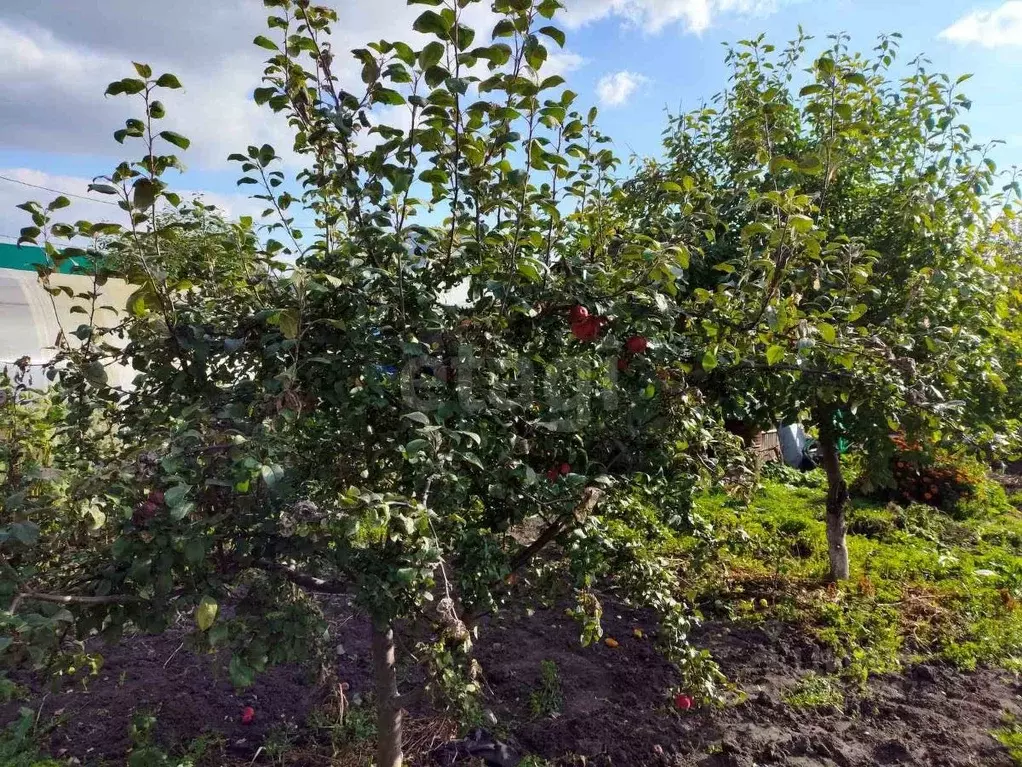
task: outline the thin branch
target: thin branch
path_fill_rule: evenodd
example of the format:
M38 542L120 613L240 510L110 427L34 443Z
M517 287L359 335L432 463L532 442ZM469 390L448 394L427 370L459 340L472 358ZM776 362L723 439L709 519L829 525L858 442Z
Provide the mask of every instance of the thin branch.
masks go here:
M571 521L579 522L586 518L594 509L602 496L602 491L594 487L588 487L583 490L581 498L574 508L557 519L544 530L536 540L512 559L510 575L515 573L527 565L539 552L564 531Z
M254 564L260 569L282 575L293 583L311 591L332 594L344 594L348 592L348 584L344 581L324 579L298 570L292 567L269 561L261 560Z
M14 613L23 601L38 601L59 604L76 604L89 605L122 604L142 601L141 597L134 595L112 595L100 596L66 595L38 592L22 592L17 595L11 604L10 612Z

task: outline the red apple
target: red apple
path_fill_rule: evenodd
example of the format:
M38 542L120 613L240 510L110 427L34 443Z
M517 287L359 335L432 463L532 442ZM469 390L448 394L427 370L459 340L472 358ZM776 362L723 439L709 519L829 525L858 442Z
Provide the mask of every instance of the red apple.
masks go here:
M590 316L579 322L572 324L571 331L574 336L581 341L591 341L596 339L600 330L606 321L600 317L594 317Z
M561 464L560 469L560 474L565 475L571 473L571 465L565 462Z
M621 372L626 372L628 368L628 360L624 358L619 358L617 361L617 370Z
M246 706L242 711L241 720L241 724L248 725L252 723L255 717L255 712L254 708L250 706Z
M674 701L676 706L679 710L686 711L692 708L694 702L691 696L681 693L680 693L675 696Z
M558 469L555 467L548 470L546 474L547 477L550 482L554 482L558 479L559 475Z
M569 317L569 322L572 324L577 324L587 319L589 315L587 308L581 305L576 305L570 310Z
M627 339L625 346L627 351L632 354L640 354L646 351L648 347L648 342L646 338L642 336L634 336Z

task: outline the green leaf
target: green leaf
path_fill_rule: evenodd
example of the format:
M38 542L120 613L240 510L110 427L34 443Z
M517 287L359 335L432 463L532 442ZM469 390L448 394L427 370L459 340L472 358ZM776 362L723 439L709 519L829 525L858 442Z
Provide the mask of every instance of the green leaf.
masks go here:
M170 510L170 517L175 521L179 521L191 514L194 509L194 503L190 501L185 501Z
M406 444L404 448L406 455L413 456L425 450L429 445L428 441L424 439L415 439Z
M828 323L818 323L817 328L818 332L825 342L833 344L836 339L836 328L832 325Z
M436 40L426 45L419 54L418 61L420 69L424 71L439 63L443 57L445 50L444 45Z
M801 233L805 233L811 231L814 226L814 222L810 217L800 214L794 214L789 217L788 222L789 226L794 230Z
M565 33L561 30L553 26L544 26L537 31L542 34L546 35L558 43L559 46L563 48L566 41Z
M439 14L431 10L426 10L415 21L413 25L413 29L418 32L425 34L432 34L440 37L446 39L450 28L449 26Z
M149 178L138 178L133 185L132 203L134 208L141 211L146 211L154 205L158 187Z
M183 136L172 131L163 131L158 135L166 141L183 150L187 150L190 145L190 140Z
M779 345L771 345L766 352L766 357L768 365L775 365L783 359L785 355L785 349Z
M174 509L182 505L191 489L191 485L183 483L176 485L165 492L164 500L169 508Z
M253 43L258 46L268 50L279 51L279 48L276 43L264 36L260 35L254 38Z
M279 327L283 336L290 340L297 338L299 330L299 318L297 312L293 310L282 310L279 315Z
M799 97L803 97L815 94L821 92L825 90L824 86L820 84L811 84L802 88L799 93Z
M238 655L233 655L229 664L229 676L232 683L239 688L245 688L250 686L254 683L255 675L255 670Z
M718 361L714 352L708 350L704 354L702 360L702 367L706 372L710 372L718 366Z
M143 78L146 79L150 78L152 74L152 69L148 64L133 62L133 65L138 75Z
M405 97L395 90L384 88L378 88L373 93L373 98L374 102L394 106L402 105L406 103Z
M526 257L518 260L517 268L519 273L525 276L533 282L541 282L543 278L544 265L536 259Z
M425 425L430 425L430 419L422 412L418 411L404 414L403 417L420 424Z
M164 73L156 80L156 85L160 87L172 89L179 89L183 87L177 76L171 73Z
M106 369L100 360L93 360L86 365L84 369L84 374L87 381L93 386L97 388L104 388L108 382L108 375Z
M195 565L201 564L205 557L206 551L202 539L196 538L192 538L187 541L184 547L185 560L190 564Z
M199 630L204 632L211 628L218 614L218 605L216 601L208 596L203 596L195 610L195 622Z
M861 303L854 306L850 311L847 317L847 322L854 322L863 316L867 310L867 305Z

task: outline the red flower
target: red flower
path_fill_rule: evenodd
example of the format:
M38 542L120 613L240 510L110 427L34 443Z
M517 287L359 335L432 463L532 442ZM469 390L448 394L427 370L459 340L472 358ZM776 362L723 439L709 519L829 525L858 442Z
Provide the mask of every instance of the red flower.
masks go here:
M241 720L241 724L248 725L252 723L255 717L255 712L254 708L250 706L246 706L242 711Z
M676 706L679 710L686 711L692 708L694 704L692 697L686 694L680 693L675 696L674 701Z
M648 342L646 338L642 336L634 336L627 339L625 346L627 351L632 354L640 354L646 351L648 347Z
M560 473L563 475L569 474L571 471L571 465L565 462L561 464L560 469Z
M572 324L577 324L583 322L589 317L589 313L586 307L580 305L576 305L570 310L569 317L569 322Z

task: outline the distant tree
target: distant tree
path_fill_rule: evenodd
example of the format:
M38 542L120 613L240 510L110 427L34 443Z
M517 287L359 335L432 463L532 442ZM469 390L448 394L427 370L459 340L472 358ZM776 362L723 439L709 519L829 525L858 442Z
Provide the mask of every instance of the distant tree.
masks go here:
M232 277L250 277L253 271L263 267L257 260L258 242L251 218L243 217L240 223L232 224L216 206L204 204L200 197L188 203L182 203L177 207L168 206L166 212L157 215L155 227L133 232L123 232L101 243L101 251L105 265L109 270L138 281L145 272L145 261L158 267L158 277L175 286L181 282L214 284L229 281Z
M1018 192L1014 182L997 189L995 166L960 118L972 104L959 88L966 79L931 73L919 58L905 79L892 78L898 35L881 38L871 56L850 52L842 35L807 65L807 37L801 36L781 51L758 37L727 52L731 84L707 108L673 118L664 139L665 161L646 163L630 186L628 202L632 224L659 241L701 230L705 238L692 267L693 292L683 298L684 314L717 339L714 348L689 362L706 372L704 387L731 416L763 425L804 415L819 429L820 458L828 478L827 525L832 578L849 577L844 515L848 494L837 446L842 436L860 445L871 459L870 479L881 484L889 480L890 433L904 431L931 443L973 444L981 420L995 429L1004 424L1004 411L979 414L985 391L1002 389L1004 370L990 346L1008 318L999 307L1006 294L1000 268L980 247L1000 210Z

